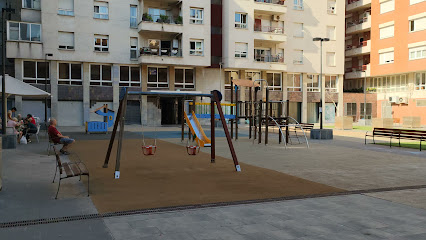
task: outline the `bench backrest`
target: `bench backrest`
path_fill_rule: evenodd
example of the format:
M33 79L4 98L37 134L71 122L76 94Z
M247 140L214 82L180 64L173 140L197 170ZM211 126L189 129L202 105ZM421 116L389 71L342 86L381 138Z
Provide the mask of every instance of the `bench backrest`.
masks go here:
M426 139L426 131L420 130L410 130L400 129L382 128L374 128L373 133L375 134L379 133L380 134L390 134L397 135L414 136L419 138L423 138L422 137Z
M58 152L57 151L55 146L53 146L54 152L55 152L56 160L60 173L61 175L62 173L62 165L60 157Z

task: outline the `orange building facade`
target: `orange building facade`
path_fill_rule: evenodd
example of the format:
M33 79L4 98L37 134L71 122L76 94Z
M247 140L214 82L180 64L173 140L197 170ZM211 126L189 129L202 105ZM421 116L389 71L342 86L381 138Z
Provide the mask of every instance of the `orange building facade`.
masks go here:
M395 122L402 122L404 117L421 117L421 124L426 126L426 0L347 0L347 21L346 40L347 45L346 56L346 70L344 87L346 91L364 91L364 82L366 82L366 91L370 93L377 93L377 118L394 118ZM350 44L360 44L355 49L365 49L362 55L358 55L356 60L351 55L354 51ZM364 39L359 38L360 33L354 33L350 31L353 22L358 23L358 30L363 32ZM364 28L358 22L370 21L369 25ZM362 21L355 22L359 16L365 17Z

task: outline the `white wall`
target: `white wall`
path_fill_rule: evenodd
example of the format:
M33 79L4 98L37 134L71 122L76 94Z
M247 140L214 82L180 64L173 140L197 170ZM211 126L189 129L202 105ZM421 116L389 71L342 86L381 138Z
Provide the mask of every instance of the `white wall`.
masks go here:
M83 102L77 101L59 101L58 104L58 126L81 126L83 122Z

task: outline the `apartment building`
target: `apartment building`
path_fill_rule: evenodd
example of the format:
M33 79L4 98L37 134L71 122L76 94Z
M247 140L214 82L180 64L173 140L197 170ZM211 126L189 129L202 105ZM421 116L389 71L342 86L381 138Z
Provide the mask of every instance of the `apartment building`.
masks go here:
M142 90L164 90L169 91L180 90L207 91L203 82L204 68L210 66L210 2L191 0L180 1L162 0L122 0L118 1L76 0L23 0L20 21L8 21L7 57L15 60L15 77L43 89L47 80L47 90L53 95L49 107L49 116L58 118L61 125L81 125L86 121L99 119L90 111L103 104L108 104L111 109L118 110L120 88L125 87ZM44 104L41 100L15 98L15 105L24 113L30 112L35 115L44 116ZM129 123L139 123L149 114L141 114L140 99L132 98L129 102L127 119ZM160 99L164 111L163 118L165 125L173 112L175 102L169 99ZM157 106L157 100L144 98L142 102L146 105L141 108L147 110L147 101Z
M182 1L168 0L22 0L21 20L7 22L7 57L15 61L15 77L50 92L53 96L49 102L49 116L57 118L62 126L81 126L85 121L102 120L91 111L106 103L114 110L118 109L120 89L124 87L146 91L195 91L205 93L215 89L225 91L231 78L258 79L267 79L273 90L273 100L290 100L292 116L303 122L318 122L320 83L326 89L323 96L326 121L333 121L336 113L342 115L344 60L344 3L336 0L319 1L313 0L250 0L210 1L188 0ZM161 117L161 124L173 124L179 121L181 102L170 98L133 97L129 100L126 122L131 123L146 123ZM20 112L44 117L44 101L15 97L15 105ZM327 37L331 40L323 44L323 79L319 80L320 66L320 44L311 40L315 37Z
M290 115L299 121L314 123L319 121L320 83L326 90L323 94L324 117L327 122L334 122L335 115L343 112L343 106L337 103L343 102L344 44L344 2L332 0L319 1L315 0L296 0L292 1L270 0L236 0L223 2L223 67L225 71L225 85L229 86L231 79L265 79L272 90L271 99L277 101L290 99ZM330 38L330 41L323 44L323 80L319 79L321 55L319 42L313 42L314 37ZM248 100L248 93L241 91L242 98Z
M367 93L373 93L377 95L377 109L373 109L367 102L367 118L375 117L382 118L394 118L394 122L402 122L404 116L421 117L422 126L426 124L426 22L426 0L348 0L347 5L346 28L346 58L345 89L350 91L356 89L362 90L365 80ZM352 110L346 107L346 114L362 114L363 106L356 106L360 109L353 111L353 104L347 103ZM375 116L372 112L378 112Z

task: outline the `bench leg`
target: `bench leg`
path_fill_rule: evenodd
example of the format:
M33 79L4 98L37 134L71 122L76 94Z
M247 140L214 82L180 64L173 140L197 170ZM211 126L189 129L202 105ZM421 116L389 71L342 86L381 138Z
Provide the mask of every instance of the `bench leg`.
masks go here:
M36 134L36 138L38 143L39 143L39 138L38 134Z
M392 136L390 139L390 149L392 147L391 143L392 139Z
M54 177L52 183L54 183L54 179L55 180L58 168L58 166L56 165Z
M59 192L61 180L61 179L60 177L58 187L55 199L57 199L58 194Z
M373 142L375 145L375 139L373 134Z

